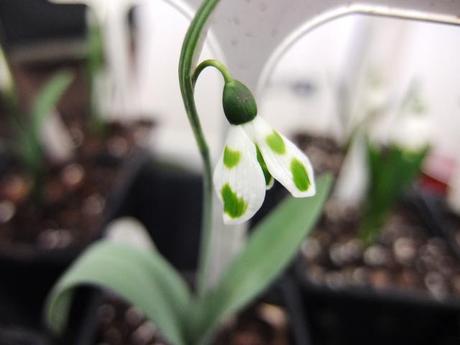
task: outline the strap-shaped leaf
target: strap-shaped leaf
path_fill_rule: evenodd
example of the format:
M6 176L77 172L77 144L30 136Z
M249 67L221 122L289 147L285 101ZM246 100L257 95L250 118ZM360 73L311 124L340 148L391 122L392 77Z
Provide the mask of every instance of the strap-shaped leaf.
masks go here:
M385 148L379 147L369 141L367 143L367 153L369 173L369 187L367 193L363 217L359 231L361 239L367 243L371 243L375 240L379 233L385 220L391 209L405 191L414 181L420 173L425 158L429 151L429 146L416 150L411 150L405 149L396 145L390 145Z
M30 170L35 171L38 169L42 159L42 149L40 139L41 133L41 129L46 118L53 113L52 111L65 91L73 80L73 75L67 71L62 71L53 76L43 87L39 92L34 101L29 118L30 123L21 124L17 118L13 120L19 131L19 137L18 141L20 153L24 162Z
M185 310L189 307L190 299L188 290L184 282L158 252L138 249L125 245L108 241L100 241L89 248L76 262L59 281L49 297L47 305L47 320L51 328L57 332L62 331L66 324L73 291L77 287L83 285L93 285L109 289L139 308L161 329L163 336L176 345L184 345L183 325Z
M332 179L330 175L319 177L317 184L317 193L315 197L309 198L290 198L286 200L261 223L255 230L244 249L235 259L223 276L221 281L215 289L197 303L194 313L190 318L192 323L190 333L193 343L204 343L218 324L227 316L237 311L266 289L270 284L289 263L294 256L303 240L315 224L321 212L330 190Z
M73 80L73 74L67 71L62 71L53 76L44 86L36 97L31 110L31 114L34 131L38 134L44 119L49 115L60 99L65 91Z

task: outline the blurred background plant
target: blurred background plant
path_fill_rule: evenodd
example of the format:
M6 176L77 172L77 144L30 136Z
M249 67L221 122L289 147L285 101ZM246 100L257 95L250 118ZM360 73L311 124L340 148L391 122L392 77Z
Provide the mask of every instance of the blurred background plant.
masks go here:
M13 131L6 146L16 157L21 163L22 168L26 170L26 175L31 179L33 199L38 202L42 199L41 189L45 172L46 151L41 140L44 122L48 116L55 116L55 108L58 102L72 81L72 75L68 72L62 72L58 73L49 80L39 92L35 98L31 107L30 111L24 114L17 96L16 87L3 51L0 48L0 71L2 78L1 98L8 116L10 126Z
M362 240L368 244L372 244L376 239L391 210L400 199L420 176L424 161L429 151L431 125L426 116L426 108L421 97L418 85L413 83L402 100L398 114L394 117L391 134L387 144L380 144L373 142L371 138L366 138L366 148L368 172L368 188L364 203L364 209L359 232Z

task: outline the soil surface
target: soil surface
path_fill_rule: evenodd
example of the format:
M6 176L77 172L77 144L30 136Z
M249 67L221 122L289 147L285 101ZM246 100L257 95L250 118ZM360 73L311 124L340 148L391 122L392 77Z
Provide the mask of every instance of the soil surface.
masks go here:
M225 324L216 336L213 345L289 345L288 337L286 312L281 308L270 304L259 303L250 307L236 317ZM130 306L113 296L106 296L97 311L98 326L95 344L118 345L167 345L153 322L146 319L139 309Z
M126 169L125 163L136 150L153 124L144 120L127 124L112 122L105 126L104 135L97 135L82 129L81 124L70 125L69 128L75 147L74 155L71 161L58 164L46 161L43 176L39 182L34 184L24 170L13 160L1 166L0 173L0 252L4 254L21 255L37 249L48 250L83 246L99 236L108 198L121 181L123 173Z
M359 212L355 209L350 209L334 201L329 201L326 207L324 216L317 227L302 247L302 253L306 263L305 273L309 280L315 284L324 285L334 288L345 286L364 286L377 289L398 289L418 293L427 294L439 299L456 296L460 296L460 261L451 250L445 238L430 235L424 226L419 221L415 213L401 206L396 208L387 220L377 240L369 245L365 245L359 238L357 234L359 223Z

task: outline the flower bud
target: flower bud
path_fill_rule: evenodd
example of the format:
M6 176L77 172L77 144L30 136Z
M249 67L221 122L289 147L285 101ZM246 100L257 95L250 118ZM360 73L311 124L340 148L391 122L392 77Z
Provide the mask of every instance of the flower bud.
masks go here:
M223 104L224 112L229 122L234 125L240 125L251 121L257 116L257 107L256 102L250 90L242 83L236 80L233 80L225 83L223 94Z

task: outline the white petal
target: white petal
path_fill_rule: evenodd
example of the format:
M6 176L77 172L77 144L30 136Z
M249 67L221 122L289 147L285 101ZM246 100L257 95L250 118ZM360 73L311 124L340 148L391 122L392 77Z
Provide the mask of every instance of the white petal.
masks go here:
M245 130L259 148L271 175L277 180L295 197L307 197L315 195L316 191L313 168L307 156L302 152L292 142L282 135L272 129L273 128L258 115L254 120L249 123L244 125Z
M244 222L248 220L256 213L263 203L265 196L265 179L261 168L257 160L256 148L254 144L240 126L231 126L227 138L224 150L216 166L213 179L215 188L219 198L224 205L224 222L228 224L236 224Z

